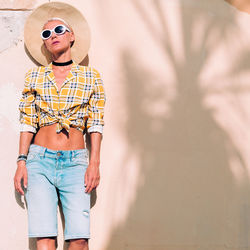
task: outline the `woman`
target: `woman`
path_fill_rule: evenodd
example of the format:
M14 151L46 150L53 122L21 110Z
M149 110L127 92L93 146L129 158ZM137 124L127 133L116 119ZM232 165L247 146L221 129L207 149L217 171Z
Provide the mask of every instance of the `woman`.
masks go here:
M29 236L37 238L37 250L50 250L55 249L55 241L57 234L57 214L58 194L61 201L65 222L64 239L70 241L69 249L74 250L81 249L88 250L89 227L90 192L98 186L100 178L99 170L100 156L100 148L103 130L103 114L105 99L103 84L98 71L92 67L80 66L72 59L72 51L78 40L79 34L75 34L72 18L79 12L70 5L57 2L41 5L28 20L35 26L34 20L39 23L44 23L41 34L43 45L49 53L52 62L47 66L41 66L28 71L25 78L25 85L19 107L21 128L17 166L14 182L15 188L21 195L25 195L27 204ZM90 133L91 149L90 158L88 162L89 151L86 147L83 134L86 130ZM76 57L86 48L86 43L84 49L75 51L75 58L80 59ZM46 53L40 53L40 62L47 57ZM31 46L30 35L28 41L26 38L26 46ZM72 23L68 24L67 17ZM21 181L23 181L24 189L22 188ZM42 51L38 45L37 50Z

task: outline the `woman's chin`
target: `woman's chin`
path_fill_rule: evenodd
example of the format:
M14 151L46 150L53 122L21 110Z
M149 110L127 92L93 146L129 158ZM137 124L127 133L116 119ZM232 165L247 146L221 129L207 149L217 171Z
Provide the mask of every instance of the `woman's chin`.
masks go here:
M65 51L65 49L64 48L60 48L59 45L57 49L56 46L49 52L54 55L59 55L64 53Z

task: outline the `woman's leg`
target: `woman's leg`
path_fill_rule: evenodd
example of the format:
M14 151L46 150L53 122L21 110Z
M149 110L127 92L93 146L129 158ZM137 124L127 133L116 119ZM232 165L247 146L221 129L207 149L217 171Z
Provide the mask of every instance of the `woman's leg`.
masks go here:
M53 242L56 240L51 238L57 236L57 211L58 199L55 184L54 186L55 176L55 165L54 158L46 157L44 148L37 145L31 144L26 165L28 173L28 184L27 189L25 193L25 198L27 203L28 221L28 237L39 239L37 243L40 248L37 249L55 249L55 247L49 248L43 247L46 242Z
M68 250L86 250L90 249L88 247L88 239L72 239L74 240L70 240L70 242Z
M37 238L37 250L56 250L56 246L55 241L56 243L56 237L39 237L41 238Z
M67 158L63 158L60 163L60 171L58 174L58 178L57 185L62 206L64 216L65 220L64 239L68 241L68 240L72 240L71 247L75 247L69 249L86 249L87 243L86 239L90 238L90 194L85 192L84 181L85 173L88 166L87 161L87 150L77 150L72 152L71 157Z
M88 239L73 239L75 240L70 240L69 246L68 250L89 250L88 241Z

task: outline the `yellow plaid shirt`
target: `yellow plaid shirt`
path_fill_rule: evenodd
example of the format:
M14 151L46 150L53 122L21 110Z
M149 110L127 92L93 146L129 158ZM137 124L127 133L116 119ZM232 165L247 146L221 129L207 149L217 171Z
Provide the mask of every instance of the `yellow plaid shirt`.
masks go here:
M59 133L64 127L68 132L70 127L71 126L85 133L85 127L88 132L98 132L102 133L102 129L104 124L104 107L106 99L104 91L103 82L98 71L94 67L80 66L73 61L73 63L70 71L59 91L55 81L55 77L52 70L52 62L47 66L42 66L31 69L25 74L25 82L19 106L20 114L21 131L30 131L35 133L41 127L57 123L56 132Z

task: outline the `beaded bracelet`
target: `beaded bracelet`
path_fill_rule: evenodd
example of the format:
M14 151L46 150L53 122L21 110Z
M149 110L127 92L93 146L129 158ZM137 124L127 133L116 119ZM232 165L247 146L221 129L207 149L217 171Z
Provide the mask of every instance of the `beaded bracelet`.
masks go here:
M20 154L17 159L17 163L18 162L22 160L26 162L27 158L27 155L23 154Z

